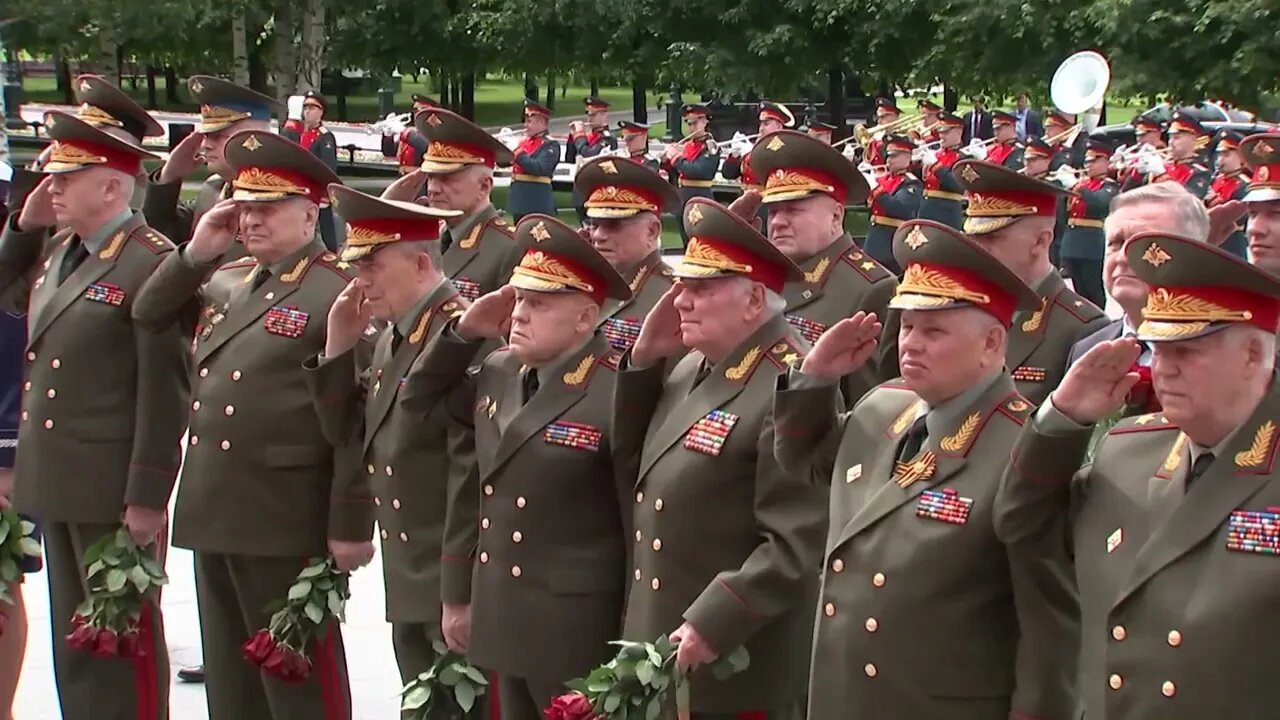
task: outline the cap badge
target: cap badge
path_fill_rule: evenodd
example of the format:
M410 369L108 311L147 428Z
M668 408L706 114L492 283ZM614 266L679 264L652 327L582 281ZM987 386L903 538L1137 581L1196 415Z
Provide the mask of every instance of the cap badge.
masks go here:
M971 183L979 179L980 175L973 167L972 165L966 165L960 172L963 179Z
M538 242L544 241L550 238L550 234L544 223L540 221L534 226L530 232L530 235Z
M198 80L192 80L190 83L190 89L195 93L200 93L204 90L202 83Z
M84 80L80 83L79 88L81 92L89 92L92 88L92 84L88 80Z
M1172 259L1171 256L1158 245L1153 243L1144 253L1142 259L1154 267L1158 267Z
M920 227L916 226L910 232L904 242L913 250L917 250L929 241L928 237L924 234Z
M702 213L698 205L693 205L687 213L687 219L692 224L696 224L702 221L703 217Z
M606 160L598 165L605 174L618 174L618 170L613 160Z
M784 141L779 137L775 137L770 140L770 142L766 144L766 149L770 151L776 151L780 149L785 146Z
M249 152L253 152L262 147L262 143L258 139L256 135L251 135L242 142L242 147Z

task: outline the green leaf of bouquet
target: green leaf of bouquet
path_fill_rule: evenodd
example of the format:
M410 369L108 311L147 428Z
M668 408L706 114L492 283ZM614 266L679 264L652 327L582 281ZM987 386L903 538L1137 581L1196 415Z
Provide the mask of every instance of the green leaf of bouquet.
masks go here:
M457 669L453 666L446 666L440 670L439 677L440 680L444 685L451 686L458 684L461 676Z
M128 578L124 571L117 569L112 569L107 573L106 582L106 588L108 592L115 593L122 590Z
M468 664L462 670L466 677L472 681L482 686L487 686L488 681L483 672L474 666Z
M296 601L304 599L311 592L312 584L309 580L300 580L294 584L289 588L287 597L291 601Z
M466 713L470 712L475 702L476 696L475 689L469 683L460 683L454 687L454 692L455 698L460 708Z
M313 623L318 626L324 621L324 612L319 604L312 602L307 602L304 607L304 612L307 618Z
M416 710L423 707L430 700L431 694L430 688L422 685L417 685L404 694L401 705L401 710L406 711Z

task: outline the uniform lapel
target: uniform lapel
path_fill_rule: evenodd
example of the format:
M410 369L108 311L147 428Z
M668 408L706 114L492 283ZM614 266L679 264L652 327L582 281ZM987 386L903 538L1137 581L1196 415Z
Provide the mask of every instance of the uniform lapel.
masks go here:
M610 350L602 334L596 333L586 345L553 370L548 368L546 378L539 374L539 389L527 404L517 410L503 431L497 445L492 464L484 474L489 475L503 466L525 442L584 398L595 368ZM517 372L514 386L522 385Z
M804 280L788 283L784 288L784 298L787 304L786 311L792 313L805 306L818 300L823 296L825 283L830 273L841 260L842 255L854 246L851 238L846 234L838 238L823 251L800 266L804 274Z
M98 252L91 252L73 273L60 285L46 296L47 300L39 310L33 321L28 346L32 346L36 341L61 314L83 295L86 289L104 275L112 268L122 249L121 245L142 222L141 214L133 213ZM62 259L69 250L71 243L67 242L56 252L46 273L45 285L56 282Z
M449 278L454 278L480 254L480 236L488 222L499 214L493 206L489 205L479 213L475 221L465 235L461 237L453 237L452 242L442 259L444 272Z
M1061 276L1056 270L1052 270L1039 289L1042 300L1041 309L1028 315L1021 315L1016 319L1009 337L1006 355L1006 367L1012 372L1024 364L1031 355L1040 345L1047 336L1047 325L1056 297L1066 286Z
M654 252L644 259L635 270L626 277L633 296L625 301L609 298L602 305L597 326L603 325L606 320L613 317L631 305L639 294L640 289L662 261L659 252Z
M1117 607L1159 572L1202 543L1224 523L1232 510L1239 507L1268 482L1274 467L1277 442L1280 436L1280 392L1274 385L1257 409L1226 446L1221 456L1215 459L1203 476L1195 481L1167 520L1156 527L1138 553L1131 573L1113 607Z
M202 362L230 339L251 325L272 307L278 305L301 287L301 282L311 264L325 251L324 246L317 241L313 242L290 258L293 262L292 268L282 274L272 273L271 277L257 290L250 290L252 279L259 270L252 270L244 280L245 286L235 288L232 292L225 320L213 328L209 338L201 343L197 355L197 361Z

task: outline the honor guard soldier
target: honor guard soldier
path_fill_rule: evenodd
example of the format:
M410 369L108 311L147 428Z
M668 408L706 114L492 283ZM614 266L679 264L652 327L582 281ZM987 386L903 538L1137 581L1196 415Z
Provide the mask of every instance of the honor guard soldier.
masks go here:
M1243 158L1239 150L1243 135L1235 131L1225 130L1220 132L1215 154L1217 169L1204 200L1207 208L1213 208L1234 200L1243 200L1248 193L1251 179ZM1245 224L1242 220L1221 247L1242 259L1248 259L1247 239L1245 232Z
M461 629L456 624L469 601L471 563L447 560L468 555L478 519L473 504L450 502L475 486L462 474L450 474L449 452L459 453L465 438L451 430L444 405L420 417L404 411L397 400L412 363L448 320L461 314L467 303L443 274L438 243L442 218L461 214L402 202L377 199L337 184L329 187L332 203L348 223L347 243L339 258L355 267L357 276L338 297L328 315L325 352L306 361L308 387L326 435L334 446L354 441L362 444L361 483L350 494L373 503L380 531L387 619L392 625L392 643L403 684L411 681L437 661L432 644ZM377 338L371 362L363 362L356 351L371 322L390 323ZM467 580L454 589L463 591L442 600L441 577L444 572L457 572ZM442 634L441 601L454 604L448 633Z
M901 112L893 98L877 97L875 101L875 126L881 127L895 123L901 118ZM887 159L886 146L886 131L879 131L872 139L867 148L864 160L872 165L884 165Z
M903 377L875 388L850 413L838 414L837 379L853 371L874 349L879 324L874 316L858 313L827 331L799 367L780 379L775 401L778 458L784 468L830 490L830 514L808 707L810 720L860 718L965 719L1070 717L1075 705L1073 664L1060 664L1056 646L1040 641L1076 636L1074 587L1065 543L1046 543L1037 553L1007 550L994 531L993 502L1009 453L1033 406L1019 395L1004 365L1007 332L1016 312L1039 308L1039 297L989 253L957 231L928 221L911 221L898 230L894 249L907 271L890 306L903 313L899 349ZM929 642L920 643L918 621L929 617Z
M744 192L752 190L759 191L763 185L763 181L752 172L750 159L752 155L751 151L741 155L734 149L725 156L721 170L722 177L729 180L738 180ZM793 128L795 124L795 117L785 105L765 100L759 105L757 137L761 138L779 130Z
M692 717L797 718L808 676L812 624L826 507L823 495L803 478L784 471L773 458L772 395L777 376L808 348L783 317L784 282L800 280L801 270L744 221L713 201L695 199L686 206L683 219L689 226L690 244L675 272L682 279L651 312L620 373L614 403L612 446L619 476L633 483L632 552L635 561L628 586L624 639L645 642L666 633L677 643L676 666L689 672ZM751 657L750 668L723 681L702 666L743 646ZM666 365L689 349L671 369Z
M710 114L704 105L688 104L682 108L682 115L689 128L689 132L682 141L666 145L661 168L675 174L682 207L695 197L714 199L712 188L720 163L719 147L708 130ZM682 223L680 228L683 244L687 245L689 239Z
M618 125L627 153L627 157L632 161L642 165L656 172L660 172L660 164L658 160L648 154L650 125L633 121L619 121Z
M1106 301L1102 278L1106 241L1103 225L1110 208L1111 200L1119 193L1119 185L1110 175L1110 159L1113 149L1103 141L1090 139L1086 151L1085 176L1071 187L1073 195L1068 201L1067 226L1061 245L1061 263L1071 279L1076 292L1099 308L1105 307Z
M606 101L594 96L588 96L584 101L586 121L573 121L570 125L569 143L566 147L565 162L580 167L582 163L607 151L616 151L618 146L617 138L610 132L608 114L610 105ZM588 219L583 206L583 199L575 190L572 196L575 211L578 216L580 225L585 224Z
M956 164L956 175L965 188L968 202L963 230L1008 267L1041 298L1041 305L1032 312L1019 312L1009 334L1006 362L1021 395L1037 406L1058 384L1065 372L1070 349L1076 341L1108 324L1108 318L1099 308L1069 288L1048 256L1061 202L1071 193L1055 184L1037 180L999 166L971 159Z
M336 174L337 170L337 150L336 139L323 123L323 118L327 108L327 103L324 97L314 90L305 92L302 103L303 121L301 130L296 132L286 128L281 131L282 135L296 142L310 152ZM332 251L336 251L343 240L332 210L327 203L329 198L325 197L321 204L320 218L318 224L321 237L326 247Z
M1240 151L1252 172L1249 190L1244 199L1248 214L1248 232L1249 254L1252 262L1280 276L1280 133L1252 135L1241 142Z
M1017 118L1011 113L1001 110L996 110L991 113L994 133L994 142L987 154L986 161L1015 170L1020 169L1022 165L1021 152L1021 147L1017 141Z
M350 698L341 633L336 621L321 629L308 649L315 669L302 684L288 686L243 659L241 646L268 622L309 557L332 555L339 570L349 572L372 559L372 505L350 486L358 480L359 440L337 447L326 436L308 390L303 362L319 353L327 343L324 318L351 278L314 235L321 200L337 176L299 145L268 131L245 131L226 142L225 160L234 172L233 196L204 215L188 245L164 259L133 307L134 320L151 329L197 326L191 346L193 369L188 442L173 522L173 544L193 550L210 720L280 720L306 717L351 718ZM215 268L238 232L251 256Z
M551 110L526 98L524 102L524 122L525 138L513 151L512 173L506 210L517 224L525 214L540 213L555 216L556 210L552 182L555 170L561 159L560 144L547 133Z
M845 206L865 204L869 191L864 176L834 148L796 131L778 131L761 138L752 156L752 168L766 182L760 200L771 210L767 239L801 270L803 279L785 284L786 318L807 342L813 343L827 327L859 311L883 315L896 283L894 275L859 248L843 227ZM855 375L845 380L844 389L850 404L879 382L896 376L896 325L884 335L881 353Z
M385 156L396 157L400 176L419 169L429 141L413 125L412 120L418 113L441 106L431 98L421 95L413 94L409 126L395 134L383 134L383 152Z
M78 117L85 122L110 134L115 134L129 142L141 145L146 137L159 137L165 134L164 128L152 116L121 89L103 78L95 75L81 75L74 80L76 102L80 103ZM142 208L147 187L145 174L136 184L131 206L135 209Z
M921 161L924 191L917 218L935 221L958 229L963 221L963 189L955 178L952 169L955 163L963 157L959 151L964 124L962 119L950 113L940 112L935 128L940 145L938 149L924 149Z
M939 105L926 97L918 100L917 105L918 110L923 119L921 130L916 133L917 143L926 144L937 143L940 139L940 123L945 110ZM963 131L963 121L959 120L961 131Z
M27 314L28 330L13 508L41 520L48 575L54 668L63 719L164 720L168 717L168 658L157 596L142 605L138 639L144 653L133 659L103 658L71 647L66 640L79 605L86 600L84 551L124 526L138 545L154 556L181 458L180 443L185 424L189 335L176 326L153 332L129 320L143 284L175 247L128 207L145 158L155 158L128 136L104 132L67 113L51 112L44 119L52 144L43 172L47 175L8 220L0 244L0 297L7 312Z
M900 275L901 269L893 255L893 235L903 223L916 217L921 203L923 186L919 178L908 172L916 145L907 135L887 135L883 141L886 153L885 172L879 175L875 186L871 189L868 200L870 208L870 223L863 247L868 255L896 275Z
M674 212L680 202L671 184L646 167L617 158L600 158L585 165L575 178L575 187L586 199L586 212L591 221L589 237L595 249L627 282L632 295L628 300L606 299L600 309L598 321L611 347L620 352L628 351L639 334L644 319L673 283L671 268L663 261L661 253L662 213Z
M232 192L231 181L235 174L225 160L225 143L231 135L246 130L269 130L272 113L283 118L284 108L271 98L245 87L211 76L191 76L187 82L190 95L200 107L200 121L194 132L185 138L172 150L161 168L151 174L143 212L156 229L181 247L188 242L200 218L219 201L229 198ZM185 202L180 199L182 182L193 174L203 164L213 173L204 181L194 202ZM237 240L222 260L229 261L245 256L243 245Z
M473 123L447 110L433 109L419 114L415 121L417 128L431 141L421 167L427 176L427 201L435 209L461 211L463 215L446 218L442 238L444 271L466 300L472 301L503 286L520 256L513 237L513 231L490 201L494 167L510 165L513 154L498 140Z
M1134 146L1145 146L1153 150L1159 150L1165 148L1164 133L1164 126L1162 122L1150 115L1139 115L1132 120L1136 141ZM1141 165L1135 165L1119 171L1117 178L1121 185L1121 192L1146 184L1145 174Z
M808 123L805 130L809 135L823 142L828 145L832 145L833 135L837 126L830 124L816 121Z
M614 654L610 643L619 636L626 586L626 544L613 456L618 450L609 424L619 353L611 348L596 319L606 299L625 302L631 297L626 281L573 229L548 216L531 215L519 224L516 238L524 254L507 287L480 299L449 325L414 366L400 401L409 413L435 412L443 388L459 388L475 455L468 472L481 487L451 499L465 513L480 513L465 561L476 562L470 591L471 625L468 659L495 671L502 718L535 720L572 678L585 675ZM468 370L481 344L509 334L510 345L489 355L474 372ZM446 593L466 591L449 587L458 572L444 575Z
M1132 237L1125 248L1129 266L1151 289L1136 336L1100 343L1076 363L1045 405L1024 428L997 497L996 527L1007 544L1037 549L1046 542L1071 543L1081 604L1080 691L1086 717L1188 720L1210 717L1270 717L1274 707L1274 675L1253 669L1274 667L1280 659L1280 634L1271 617L1280 582L1268 566L1280 561L1280 471L1276 464L1280 390L1274 381L1277 322L1280 318L1280 280L1201 239L1146 233ZM1140 377L1133 369L1143 343L1153 346L1155 389L1164 411L1109 423Z

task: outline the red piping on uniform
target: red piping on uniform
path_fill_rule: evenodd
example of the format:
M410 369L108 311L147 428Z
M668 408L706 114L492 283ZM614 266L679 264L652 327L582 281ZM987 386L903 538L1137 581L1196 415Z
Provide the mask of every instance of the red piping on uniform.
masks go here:
M163 714L158 714L157 701L157 675L156 668L158 648L155 642L152 627L152 607L150 602L144 602L139 619L139 648L145 652L132 658L134 667L137 720L155 720L159 717L167 720L168 714L167 707Z

